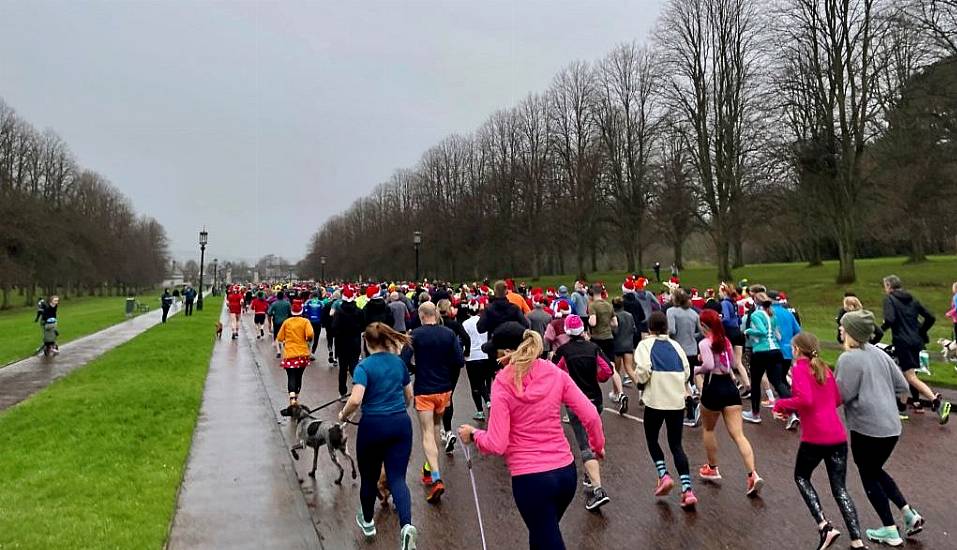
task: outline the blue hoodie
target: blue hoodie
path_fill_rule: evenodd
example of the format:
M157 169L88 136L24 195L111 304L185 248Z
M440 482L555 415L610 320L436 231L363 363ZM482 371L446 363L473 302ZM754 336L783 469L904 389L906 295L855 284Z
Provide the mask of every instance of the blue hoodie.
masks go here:
M304 304L304 312L306 317L311 323L316 324L321 322L322 315L323 303L317 298L312 298Z
M792 312L782 304L774 303L772 308L777 327L781 352L784 358L789 361L793 360L791 345L792 338L800 332L801 328Z

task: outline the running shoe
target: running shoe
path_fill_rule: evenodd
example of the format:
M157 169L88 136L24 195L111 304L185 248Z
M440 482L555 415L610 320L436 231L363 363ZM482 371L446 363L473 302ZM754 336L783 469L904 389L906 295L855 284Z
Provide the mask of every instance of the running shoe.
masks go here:
M276 358L279 359L281 359L282 356L281 353L277 352L276 354Z
M566 424L570 423L570 419L567 413L563 413L562 416L562 422Z
M669 494L673 488L675 484L673 480L670 475L666 473L663 477L659 478L656 488L655 492L655 496L658 497L665 496Z
M444 481L440 480L432 484L429 489L426 499L428 503L432 504L436 504L441 501L441 497L445 491Z
M750 411L744 411L742 414L743 421L754 424L759 424L762 422L760 414L755 414Z
M453 432L449 432L445 440L445 451L447 455L452 455L455 449L455 445L457 441L457 436Z
M877 529L866 529L866 536L868 540L893 547L897 547L902 546L904 542L901 538L898 530L896 526L887 526Z
M633 384L633 380L629 377L631 376L624 375L622 381L623 386L631 387Z
M622 395L623 394L618 394L613 391L612 391L608 393L608 396L610 400L617 403L620 399Z
M367 523L364 519L361 509L356 513L356 522L365 537L370 538L375 537L377 531L374 522L374 520Z
M585 509L589 511L595 511L609 502L610 502L610 498L602 487L595 487L586 501Z
M722 477L717 467L712 467L708 464L704 464L699 470L699 477L704 480L713 481L721 480Z
M582 483L583 487L584 487L588 489L593 489L593 485L589 476L587 472L585 472L583 476Z
M432 475L427 463L423 465L422 472L422 483L425 485L432 485Z
M901 421L907 421L911 418L905 413L902 412L898 414Z
M767 399L769 400L762 400L760 405L764 408L773 408L775 404L775 400L771 399Z
M316 356L314 354L310 354L309 359L310 357L310 361L316 361Z
M751 390L750 386L745 386L740 392L741 398L744 399L749 399L751 396Z
M622 393L618 402L618 411L621 416L627 414L629 405L629 397Z
M691 489L689 489L681 494L680 507L686 510L693 510L698 501L697 497L696 497Z
M908 510L904 511L905 533L908 538L919 533L923 530L925 522L924 518L911 506Z
M473 414L473 420L480 421L484 421L486 420L486 416L484 412L482 411L477 411L477 412Z
M840 535L841 533L833 527L830 523L826 523L823 527L819 529L819 544L816 550L824 550L830 547L833 543Z
M919 401L915 401L912 406L914 414L921 415L925 413L923 404Z
M947 424L952 407L950 401L942 401L937 408L937 412L939 419L940 426ZM939 394L937 400L941 400Z
M415 550L416 548L417 529L411 524L407 524L402 527L400 534L401 545L400 550Z
M764 480L755 472L752 472L748 479L746 495L750 497L758 496L764 484Z
M792 413L787 421L786 426L786 430L791 431L795 431L800 424L800 419L796 413Z

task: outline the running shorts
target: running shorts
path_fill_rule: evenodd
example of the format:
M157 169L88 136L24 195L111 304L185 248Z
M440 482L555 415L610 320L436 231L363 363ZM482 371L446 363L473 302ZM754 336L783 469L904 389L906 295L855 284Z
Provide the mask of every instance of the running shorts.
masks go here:
M422 395L415 396L415 409L418 411L432 411L437 414L442 414L449 405L451 397L451 391L442 393Z
M895 353L898 364L902 372L906 372L910 370L919 369L920 367L920 363L919 359L920 351L918 348L905 345L899 345L895 344Z
M254 323L258 325L261 325L265 323L266 315L263 313L257 313L254 317Z
M275 323L274 321L273 326L273 333L274 339L277 338L282 324L280 323Z
M745 347L745 335L740 329L736 329L728 330L726 326L726 335L729 340L734 347Z
M711 374L705 376L705 383L701 393L700 404L710 411L716 412L721 411L727 407L742 405L740 394L732 378L729 374Z
M229 313L235 315L240 315L241 313L241 306L235 306L230 305L229 308Z

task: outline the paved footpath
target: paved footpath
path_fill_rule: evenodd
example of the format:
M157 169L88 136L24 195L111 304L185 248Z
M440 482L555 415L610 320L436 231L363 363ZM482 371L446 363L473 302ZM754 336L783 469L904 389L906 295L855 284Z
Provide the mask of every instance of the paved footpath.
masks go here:
M321 548L320 542L298 483L289 454L285 448L249 344L243 337L237 341L229 340L227 328L225 339L216 343L205 386L203 400L177 505L177 509L167 547L171 549L242 549L281 548L287 550ZM222 320L228 327L225 311Z
M55 357L34 356L11 364L0 369L0 411L20 402L76 369L84 366L104 353L128 341L156 325L161 323L162 309L157 309L60 346L60 354ZM181 308L170 312L170 317L182 311Z
M602 414L609 458L602 463L603 481L613 501L597 515L583 510L584 495L577 496L561 524L568 548L586 549L639 548L671 549L810 548L817 542L816 528L793 482L793 466L799 441L798 433L789 433L766 413L764 424L744 428L756 451L758 469L768 482L761 498L749 499L744 496L745 472L735 449L719 422L720 466L725 479L719 484L695 483L700 502L695 513L681 511L676 494L657 501L653 496L655 474L644 439L641 408L635 407L632 417L621 417L609 410ZM912 417L888 466L905 494L927 519L927 529L904 547L941 550L957 548L953 499L957 492L957 476L952 475L957 450L956 423L940 428L931 414ZM341 487L333 484L334 468L325 453L321 454L316 480L305 476L311 463L308 452L295 466L308 507L325 548L375 550L397 548L398 527L394 511L377 507L376 520L379 535L371 543L364 540L353 522L358 500L358 483L346 476ZM469 479L462 452L441 459L448 491L439 506L427 505L416 468L424 461L417 427L408 479L413 499L413 519L420 531L419 550L482 549ZM509 475L500 457L477 457L474 466L489 548L522 548L527 546L527 533L513 502ZM276 412L286 404L285 376L273 354L269 340L255 341L251 319L244 319L243 340L253 346L272 409L268 411L270 422L281 421L283 437L290 443L292 426ZM306 370L301 402L312 406L336 398L336 371L327 365L324 333L317 361ZM836 548L847 547L846 530L830 493L823 465L813 477L829 519L844 533ZM864 526L875 527L879 520L863 493L856 467L850 464L847 481ZM471 421L472 410L467 379L462 375L455 396L455 425ZM684 429L684 447L695 470L705 460L700 429ZM335 406L320 412L320 418L335 419ZM673 475L673 464L662 434L661 439ZM349 427L350 448L354 450L355 430Z

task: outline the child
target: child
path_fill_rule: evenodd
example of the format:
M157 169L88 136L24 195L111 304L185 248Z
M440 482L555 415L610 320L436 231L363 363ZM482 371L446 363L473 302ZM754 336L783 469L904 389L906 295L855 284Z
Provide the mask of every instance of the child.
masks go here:
M658 479L655 496L665 496L674 488L674 482L668 473L663 452L657 440L663 423L666 427L668 443L678 472L681 485L681 507L689 511L696 505L697 499L693 492L688 460L683 450L681 439L685 406L686 382L690 375L690 364L682 347L668 336L668 322L665 314L657 310L649 316L648 327L653 337L640 341L635 353L636 369L628 374L640 384L644 384L643 400L645 404L644 425L646 441L657 471Z
M46 321L43 327L43 347L45 355L56 354L58 353L58 347L56 344L56 340L59 334L57 327L57 320L53 317L49 317Z
M829 367L820 357L820 348L818 340L813 334L801 332L792 339L791 346L796 361L792 373L792 397L777 399L773 413L782 418L789 413L798 413L802 419L801 426L801 440L796 461L794 477L799 490L817 524L819 535L819 550L829 547L840 534L825 518L820 501L811 481L813 471L824 461L833 495L843 516L850 535L852 548L860 548L864 546L855 505L846 488L846 477L848 446L845 428L836 409L843 403L835 379Z

